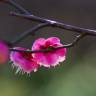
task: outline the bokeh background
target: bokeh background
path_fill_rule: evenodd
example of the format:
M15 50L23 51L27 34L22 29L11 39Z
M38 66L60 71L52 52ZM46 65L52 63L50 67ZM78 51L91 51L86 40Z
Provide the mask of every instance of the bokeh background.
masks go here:
M80 41L75 47L68 49L66 62L61 63L58 67L49 69L41 68L38 72L34 73L34 72L30 74L30 76L18 74L14 74L16 70L12 68L10 64L0 65L0 96L96 96L96 44L96 37L94 36L95 37L88 36ZM27 9L32 13L38 16L47 18L55 20L69 24L74 25L81 27L93 29L96 29L96 0L14 0L17 2ZM3 40L11 41L18 37L21 33L38 23L14 17L10 16L9 13L11 10L15 11L15 9L5 4L1 3L0 4L0 39L5 39ZM34 37L30 36L26 38L16 46L20 46L30 48L35 39L42 37L49 38L47 37L56 36L60 38L61 38L61 42L65 44L70 42L74 39L77 34L77 33L72 32L55 28L43 28L42 30L38 31Z

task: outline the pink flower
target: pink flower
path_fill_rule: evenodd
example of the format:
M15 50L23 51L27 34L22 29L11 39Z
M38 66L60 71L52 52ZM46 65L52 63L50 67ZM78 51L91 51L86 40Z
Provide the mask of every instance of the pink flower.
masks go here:
M44 66L45 67L56 66L56 65L60 63L58 62L63 62L66 58L66 48L60 48L62 49L54 50L49 52L43 53L44 52L40 53L42 52L36 53L33 54L35 59L36 59L39 64ZM60 43L60 39L56 37L51 37L47 39L41 38L37 39L34 43L32 47L32 50L42 50L50 48L54 48L64 45Z
M17 69L16 73L20 72L24 73L26 73L24 72L29 73L33 71L36 72L38 70L39 66L39 64L37 64L36 60L34 58L31 53L22 52L18 52L14 51L15 52L11 52L10 57L11 61L13 62L13 66L17 67ZM24 50L28 50L26 48L17 47L14 49Z
M7 45L7 44L2 41L0 41L0 64L3 64L7 62L9 54L9 49Z

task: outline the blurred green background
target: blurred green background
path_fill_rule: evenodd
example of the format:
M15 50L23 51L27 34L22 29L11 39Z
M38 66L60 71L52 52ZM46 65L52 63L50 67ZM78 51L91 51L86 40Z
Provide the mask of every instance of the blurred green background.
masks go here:
M66 61L62 63L58 67L49 69L41 68L38 72L34 73L34 72L30 74L30 76L18 74L15 74L16 69L12 69L11 65L7 64L3 65L0 65L0 96L96 96L96 44L96 37L94 37L88 36L80 41L75 47L68 49L68 52ZM55 20L69 24L74 25L81 27L93 29L96 29L96 0L14 0L17 2L27 9L32 13L38 16L44 17L46 18ZM11 10L15 11L15 9L5 4L0 3L0 39L11 41L15 38L20 34L26 30L38 23L34 22L14 17L10 16L9 13ZM31 48L31 46L35 39L40 38L38 37L43 37L47 38L52 36L56 36L60 38L61 38L61 42L65 44L71 42L77 34L77 33L72 32L55 28L45 28L41 30L33 37L29 37L25 39L16 46L21 46Z

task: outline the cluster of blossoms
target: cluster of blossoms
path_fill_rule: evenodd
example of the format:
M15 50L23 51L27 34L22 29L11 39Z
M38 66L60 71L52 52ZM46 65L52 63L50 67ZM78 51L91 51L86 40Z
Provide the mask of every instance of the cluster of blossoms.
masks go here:
M35 72L42 66L46 67L48 68L53 67L57 65L61 62L63 62L66 58L66 48L61 48L59 49L46 52L35 52L37 53L22 52L12 51L10 54L10 59L13 63L12 65L16 67L17 67L17 72L21 72L25 73L25 72L29 74L29 73L33 71ZM63 44L60 43L60 39L56 37L51 37L47 39L41 38L37 39L33 44L31 50L46 50L52 48L54 48L62 46ZM4 61L6 61L8 57L8 52L9 54L8 47L4 44L0 43L0 63L4 63ZM14 47L14 49L23 50L29 50L31 49L28 49L20 47Z

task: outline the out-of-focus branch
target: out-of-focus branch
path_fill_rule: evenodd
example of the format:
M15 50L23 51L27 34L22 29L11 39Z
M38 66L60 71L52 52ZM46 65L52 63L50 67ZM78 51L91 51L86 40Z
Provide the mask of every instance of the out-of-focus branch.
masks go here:
M1 0L1 2L3 2L14 7L16 9L21 13L26 14L30 14L30 12L29 12L24 8L18 4L14 2L16 1L13 0Z

